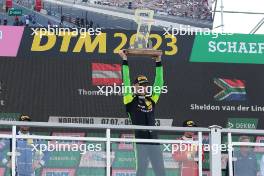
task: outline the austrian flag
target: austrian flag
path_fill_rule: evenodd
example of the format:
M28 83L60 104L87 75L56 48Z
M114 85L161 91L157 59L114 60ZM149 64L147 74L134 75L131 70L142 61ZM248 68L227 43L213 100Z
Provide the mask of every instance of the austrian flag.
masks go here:
M99 85L112 85L117 84L115 85L120 85L122 84L121 65L119 64L112 64L96 63L92 63L92 85L98 86Z

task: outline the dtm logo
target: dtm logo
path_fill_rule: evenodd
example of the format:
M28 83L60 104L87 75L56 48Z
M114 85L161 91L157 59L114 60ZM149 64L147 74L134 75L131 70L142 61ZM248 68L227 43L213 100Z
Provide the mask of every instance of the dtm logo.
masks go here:
M1 40L3 36L3 33L0 29L0 40Z

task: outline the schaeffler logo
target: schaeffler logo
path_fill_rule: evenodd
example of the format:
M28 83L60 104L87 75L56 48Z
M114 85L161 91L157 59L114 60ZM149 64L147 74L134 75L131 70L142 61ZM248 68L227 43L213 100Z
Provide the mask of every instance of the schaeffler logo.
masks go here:
M0 29L0 41L1 39L2 41L3 33Z

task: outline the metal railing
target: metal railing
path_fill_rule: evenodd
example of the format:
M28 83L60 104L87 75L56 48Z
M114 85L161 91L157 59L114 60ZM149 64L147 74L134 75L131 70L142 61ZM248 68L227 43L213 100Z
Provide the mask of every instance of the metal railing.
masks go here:
M211 129L205 128L197 128L175 127L161 127L126 125L91 125L79 124L75 127L73 127L73 124L52 123L40 122L15 122L17 121L11 122L1 121L0 125L12 127L12 134L0 134L0 138L5 138L12 139L12 154L11 158L12 164L12 176L15 176L16 160L15 161L16 155L16 140L19 139L33 139L56 140L60 140L83 141L98 141L106 143L106 176L111 176L111 142L119 142L142 143L149 143L172 144L195 144L199 146L198 157L199 175L202 176L202 140L203 132L209 133ZM146 130L166 132L181 132L190 131L198 133L198 141L191 141L175 140L153 139L143 139L121 138L111 138L111 132L115 130ZM37 127L48 128L64 128L72 129L72 128L96 130L105 130L105 137L81 137L59 136L53 136L31 135L17 135L17 126Z
M235 134L260 135L264 135L264 130L227 129L223 129L218 126L212 126L208 128L200 128L196 127L190 128L185 127L151 126L120 125L101 125L75 124L63 123L31 122L19 122L15 121L11 122L4 121L0 121L0 126L5 126L12 127L12 134L0 134L0 138L12 139L12 150L11 154L12 170L12 176L15 176L16 160L16 153L13 151L16 151L16 139L32 139L55 140L83 141L89 141L104 142L106 145L106 176L111 176L111 143L117 142L140 143L149 143L172 144L193 144L198 145L198 163L199 175L202 176L202 165L203 145L202 140L205 133L209 134L209 138L210 146L216 145L221 146L221 140L223 135L227 135L228 139L228 145L232 147L232 150L228 150L228 164L229 168L233 168L233 146L253 146L264 147L264 143L242 142L236 142L232 141L232 135ZM198 134L198 140L194 141L175 140L163 139L144 139L122 138L117 138L111 137L112 132L117 130L147 130L163 132L170 132L170 134L174 134L178 132L194 132ZM101 137L81 137L59 136L31 135L17 135L17 128L18 126L36 127L47 128L50 130L53 128L76 129L91 130L105 130L105 136ZM221 149L216 152L209 151L210 157L210 172L211 176L221 176ZM229 169L229 176L234 176L233 169Z
M233 150L228 150L228 162L229 172L229 176L236 176L236 174L234 174L233 168L234 168L233 164L234 160L233 153L234 155L234 148L235 146L239 147L240 146L257 147L264 147L264 143L248 142L234 142L232 138L235 135L264 135L264 130L246 129L223 129L222 132L223 134L227 134L227 139L228 137L227 144ZM233 169L230 169L231 168Z

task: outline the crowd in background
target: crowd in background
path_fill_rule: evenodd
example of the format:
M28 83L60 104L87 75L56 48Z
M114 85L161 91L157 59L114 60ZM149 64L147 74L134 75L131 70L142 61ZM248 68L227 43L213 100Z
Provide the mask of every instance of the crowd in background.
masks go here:
M10 25L12 24L14 26L29 26L31 22L31 26L34 26L36 23L36 18L35 14L31 15L25 15L18 17L20 16L15 16L14 19L9 19L5 18L1 19L0 17L0 25Z
M158 15L177 16L183 17L187 17L204 20L212 20L212 8L209 2L209 0L98 0L93 2L101 5L110 6L122 7L125 8L134 9L142 7L154 10Z
M142 7L154 10L156 15L173 17L174 16L211 21L212 19L212 8L208 0L93 0L87 1L104 6L111 6L123 8L134 9L140 8ZM28 26L37 26L37 21L35 13L31 13L33 14L29 14L16 17L7 18L4 16L0 16L0 25ZM78 27L100 27L96 22L82 18L74 16L67 16L67 14L63 14L60 21L61 21L58 25L62 27L64 26L63 23L64 21L75 25ZM51 25L51 26L55 25L48 19L46 24L42 24L42 26ZM22 4L24 6L28 7L30 4ZM21 0L16 1L22 5ZM31 2L30 0L26 2Z
M0 25L4 25L23 26L38 26L36 23L36 16L34 15L24 15L26 16L19 17L17 16L12 19L3 18L2 20L0 17ZM64 17L66 16L62 16L61 18L61 22L57 25L50 20L47 20L47 24L43 26L61 27L65 27L64 22L69 22L74 24L78 27L87 28L97 28L101 27L97 24L93 24L95 23L91 20L86 20L83 18L78 18L80 17L74 18L74 21L67 21L70 20ZM71 20L73 20L72 18Z

